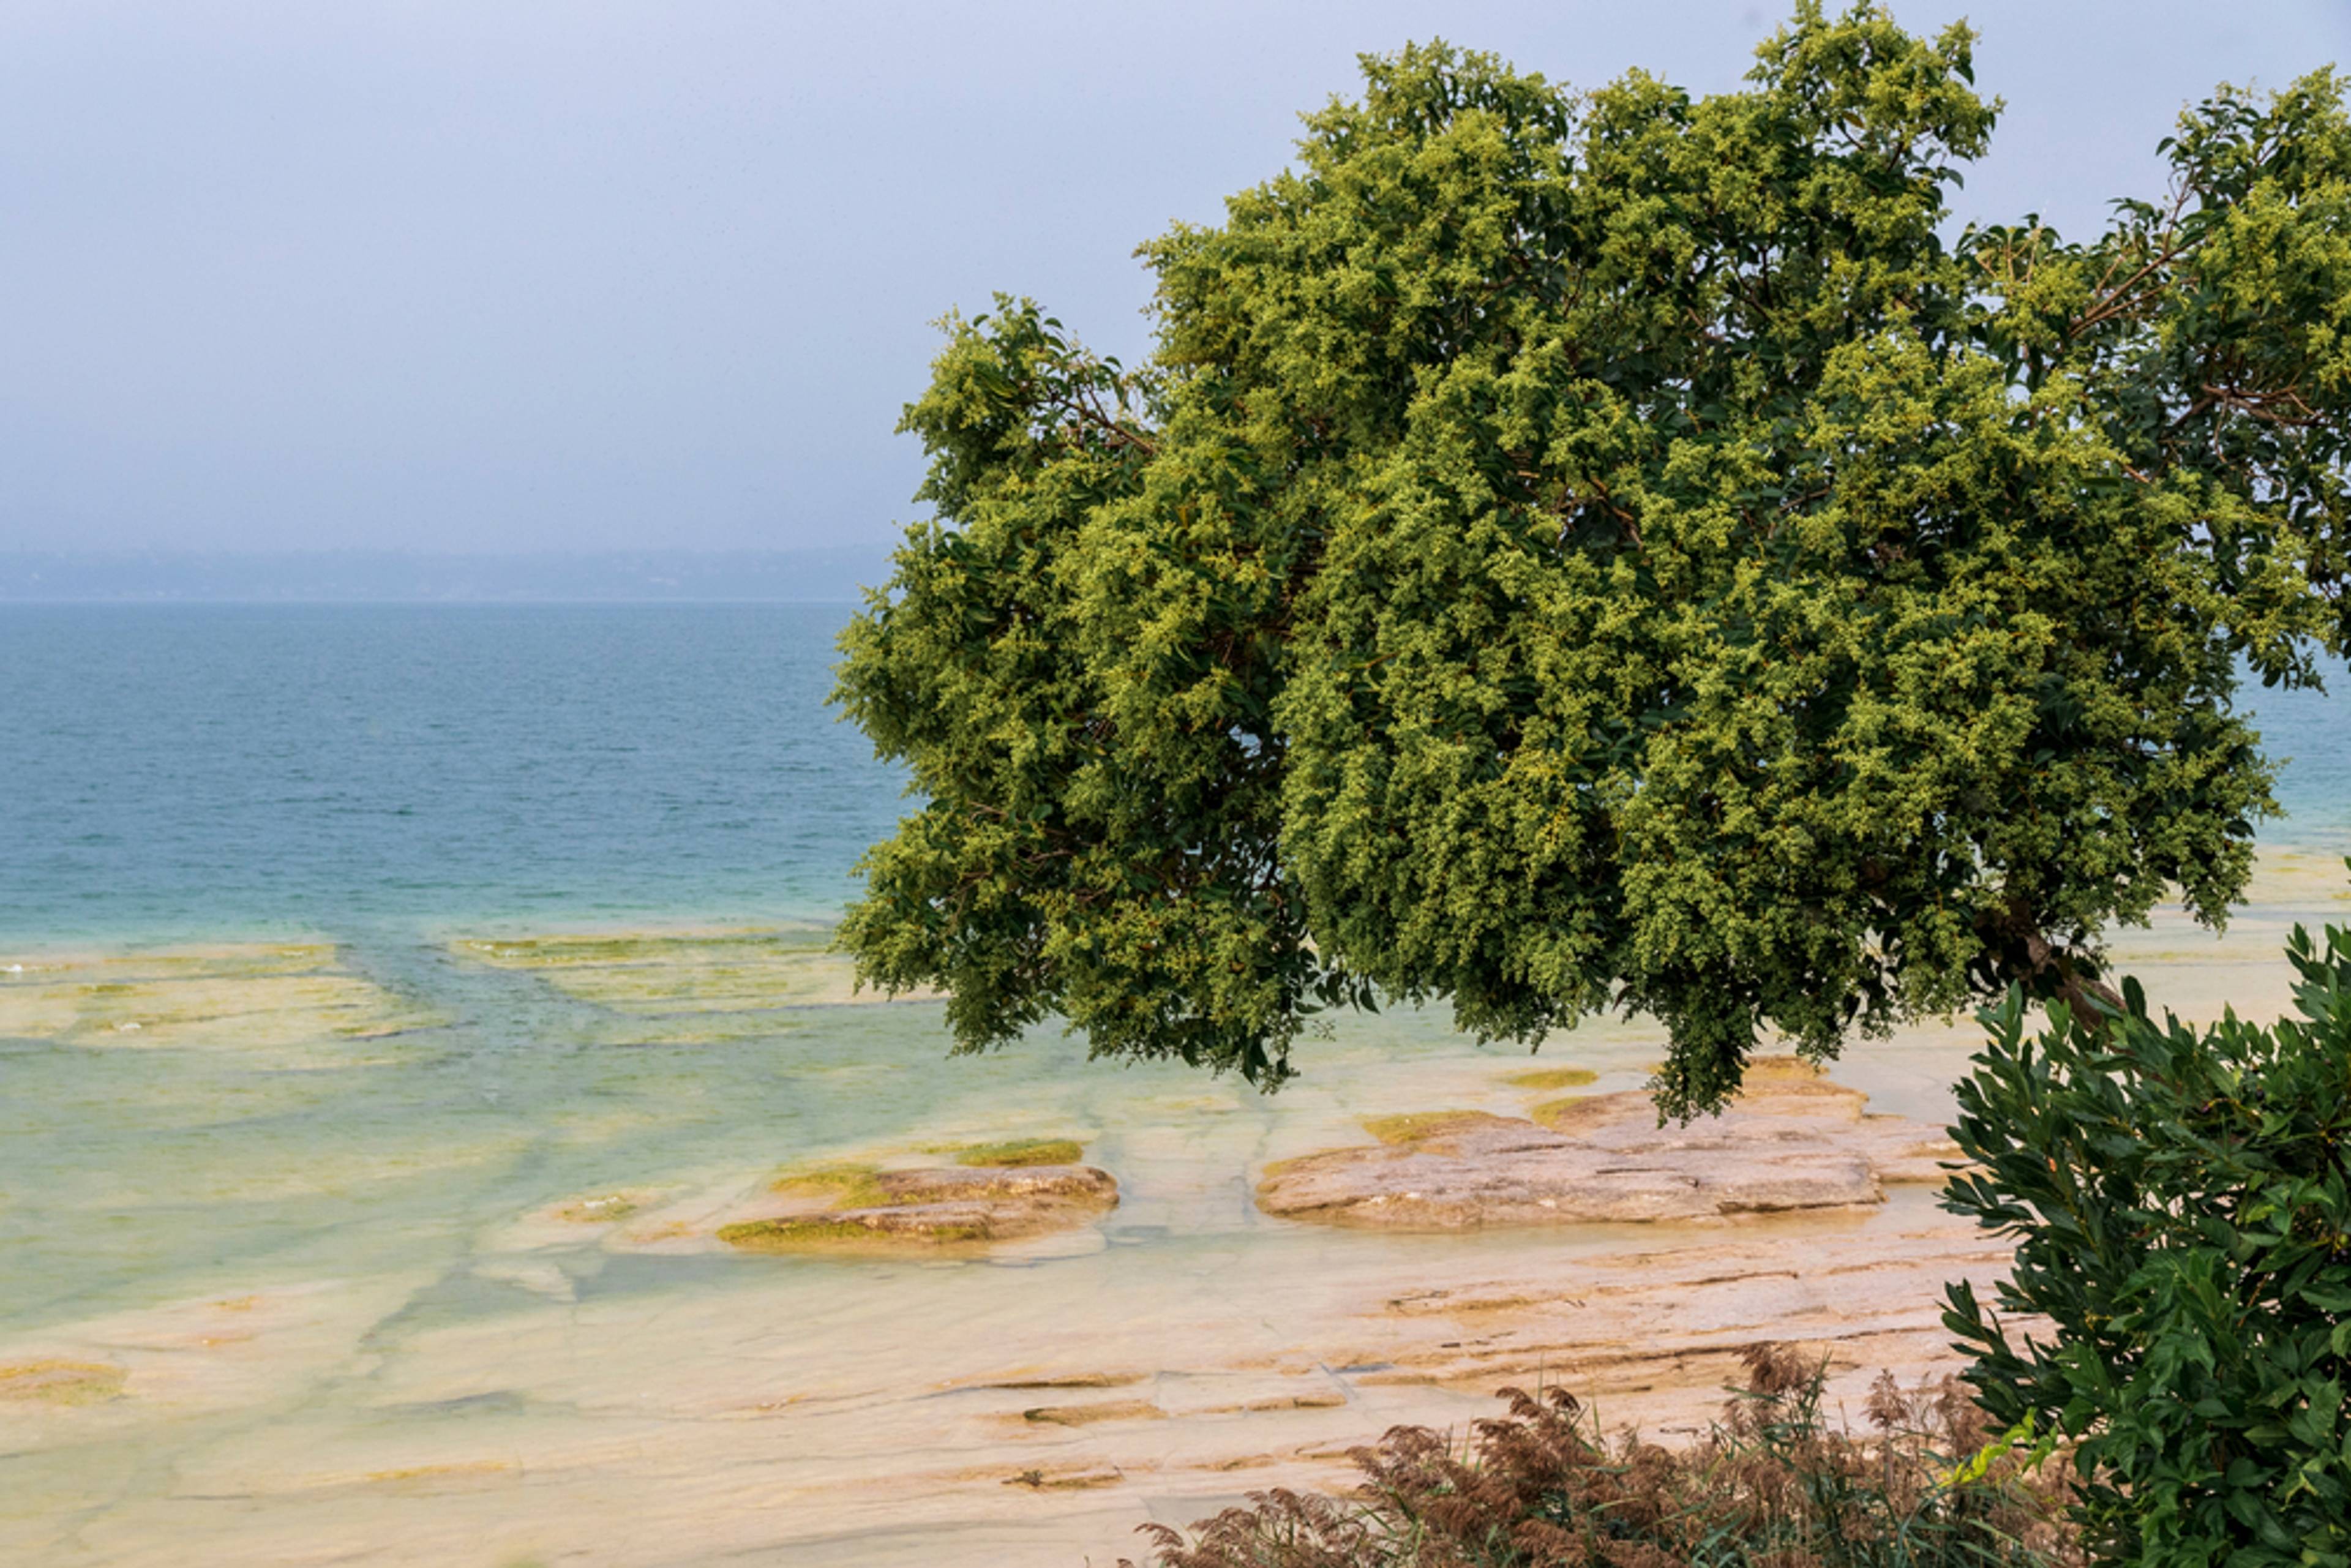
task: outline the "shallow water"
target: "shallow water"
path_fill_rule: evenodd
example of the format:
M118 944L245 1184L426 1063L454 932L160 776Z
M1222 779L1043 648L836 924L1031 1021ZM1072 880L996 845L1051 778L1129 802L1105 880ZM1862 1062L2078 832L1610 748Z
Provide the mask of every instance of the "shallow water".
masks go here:
M1177 1068L1106 1066L1049 1030L998 1056L949 1060L933 1005L846 1005L816 947L857 852L898 810L895 780L820 708L836 610L787 607L0 610L0 1373L37 1366L40 1397L0 1398L0 1560L67 1563L571 1563L1108 1561L1141 1518L1185 1519L1269 1479L1312 1478L1393 1418L1464 1420L1486 1409L1472 1375L1384 1382L1398 1292L1546 1276L1581 1256L1656 1243L1613 1229L1407 1237L1315 1229L1258 1215L1249 1184L1265 1162L1359 1138L1364 1116L1445 1106L1521 1113L1535 1096L1501 1082L1526 1064L1410 1012L1347 1020L1301 1053L1308 1077L1275 1100ZM1123 1187L1102 1226L972 1260L759 1258L629 1245L630 1227L553 1218L564 1207L625 1199L649 1217L714 1212L788 1164L1029 1134L1077 1137ZM2256 905L2222 943L2168 921L2123 941L2132 964L2191 1010L2275 1005L2277 939L2293 919L2343 918L2338 848L2351 839L2351 753L2329 698L2269 696L2273 749L2294 757ZM1886 1110L1937 1117L1971 1031L1958 1025L1857 1048L1840 1072ZM1636 1085L1662 1042L1640 1022L1588 1029L1545 1053L1601 1071L1600 1089ZM1917 1194L1874 1217L1783 1222L1791 1244L1917 1221ZM653 936L611 962L517 938L624 929ZM1024 1414L1067 1399L1117 1407L1096 1426Z

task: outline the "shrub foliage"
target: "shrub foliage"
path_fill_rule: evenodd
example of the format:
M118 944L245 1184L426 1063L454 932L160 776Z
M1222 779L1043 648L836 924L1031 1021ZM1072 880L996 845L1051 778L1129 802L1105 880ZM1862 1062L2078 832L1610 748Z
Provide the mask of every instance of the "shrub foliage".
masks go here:
M2330 927L2322 951L2297 927L2289 948L2300 1015L2263 1028L2231 1017L2205 1030L2151 1018L2135 984L2119 1016L2053 1010L2049 1028L2028 1038L2021 997L1986 1015L1993 1036L1959 1091L1959 1144L1981 1169L1955 1177L1946 1204L2019 1239L2013 1276L1997 1292L2000 1312L2043 1319L2052 1328L2021 1333L1987 1310L1967 1285L1953 1286L1948 1321L1979 1356L1968 1376L1994 1417L2077 1439L2084 1521L2105 1561L2175 1568L2351 1563L2351 934Z

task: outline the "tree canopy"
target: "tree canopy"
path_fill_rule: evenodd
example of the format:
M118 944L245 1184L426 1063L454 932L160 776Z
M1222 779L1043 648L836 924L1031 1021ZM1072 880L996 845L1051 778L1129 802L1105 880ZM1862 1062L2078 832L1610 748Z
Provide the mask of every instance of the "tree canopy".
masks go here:
M892 582L844 632L837 700L911 778L921 805L871 854L841 939L871 983L942 988L958 1045L986 1048L1059 1012L1103 1054L1176 1057L1279 1082L1312 1014L1379 998L1448 1001L1465 1030L1523 1042L1606 1008L1653 1013L1671 1034L1659 1103L1683 1115L1719 1103L1763 1030L1813 1054L2006 988L2074 995L2100 972L2102 929L2143 918L2171 883L2208 923L2242 894L2273 771L2233 700L2240 674L2299 685L2346 641L2351 419L2351 131L2339 77L2322 70L2270 97L2226 88L2180 117L2160 197L2118 202L2105 234L2070 240L2032 217L1950 235L1949 199L1998 111L1973 89L1969 31L1913 37L1874 5L1834 17L1803 5L1737 91L1699 99L1638 72L1584 96L1441 42L1364 60L1364 94L1311 115L1292 168L1141 248L1156 278L1155 351L1134 370L1095 355L1029 300L950 320L930 387L904 415L932 461Z

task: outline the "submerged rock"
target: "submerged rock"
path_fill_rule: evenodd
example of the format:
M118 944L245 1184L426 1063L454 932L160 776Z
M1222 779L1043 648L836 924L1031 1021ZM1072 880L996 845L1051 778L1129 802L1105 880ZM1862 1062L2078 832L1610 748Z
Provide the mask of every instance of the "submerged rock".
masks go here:
M1108 1174L1090 1166L1059 1165L880 1170L870 1167L831 1167L783 1179L773 1187L766 1212L719 1227L716 1237L733 1248L754 1251L799 1251L846 1249L915 1249L985 1244L1046 1234L1082 1225L1117 1206L1117 1183Z
M223 945L0 962L0 1036L56 1040L82 1046L157 1048L190 1046L259 1049L381 1038L446 1021L344 967L332 943Z
M829 950L823 933L811 930L755 928L545 935L456 940L450 948L462 958L496 968L527 973L578 1000L638 1018L741 1014L883 999L875 993L858 993L850 960Z
M1651 1096L1641 1091L1560 1100L1536 1109L1534 1122L1476 1112L1447 1112L1377 1119L1365 1124L1382 1145L1319 1153L1269 1167L1257 1190L1260 1208L1280 1217L1352 1226L1445 1229L1514 1225L1708 1220L1735 1215L1871 1206L1883 1201L1886 1182L1939 1182L1958 1152L1939 1128L1907 1118L1865 1114L1865 1095L1825 1082L1791 1058L1756 1063L1749 1088L1720 1115L1660 1127Z

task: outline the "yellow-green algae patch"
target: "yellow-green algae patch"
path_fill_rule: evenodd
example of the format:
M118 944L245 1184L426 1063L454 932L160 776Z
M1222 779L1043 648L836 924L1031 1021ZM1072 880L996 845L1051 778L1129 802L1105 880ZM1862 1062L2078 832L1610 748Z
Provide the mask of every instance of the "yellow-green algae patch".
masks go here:
M887 1226L862 1215L846 1217L808 1216L737 1222L721 1227L716 1233L720 1240L741 1250L781 1252L817 1249L835 1246L869 1247L876 1245L980 1243L993 1239L987 1224L974 1220L941 1220Z
M1560 1131L1562 1124L1572 1120L1576 1113L1576 1108L1595 1097L1586 1095L1570 1095L1536 1104L1529 1113L1531 1119L1540 1125Z
M1538 1091L1583 1087L1596 1082L1598 1074L1592 1070L1576 1067L1562 1067L1522 1071L1507 1076L1501 1082L1514 1088Z
M864 1162L842 1162L826 1165L787 1169L771 1183L768 1190L779 1196L827 1200L833 1207L847 1208L886 1206L892 1198L881 1181L882 1166Z
M57 1359L0 1364L0 1400L64 1406L84 1406L110 1400L120 1396L128 1378L125 1369L111 1364Z
M444 1019L340 967L338 949L329 943L204 946L126 954L0 961L0 1036L50 1040L80 1045L146 1047L205 1046L263 1048L386 1036L441 1023Z
M1445 1136L1467 1128L1504 1120L1487 1112L1466 1110L1447 1110L1371 1117L1363 1122L1364 1128L1383 1145L1409 1145Z
M732 929L670 932L622 932L458 939L450 947L459 956L491 967L530 974L574 999L634 1016L752 1012L799 1007L840 1005L860 1000L850 960L830 950L816 933L804 930Z
M1074 1165L1082 1157L1083 1145L1075 1139L1049 1139L1030 1138L956 1146L939 1151L952 1154L957 1164L968 1167L1018 1168L1045 1166Z

